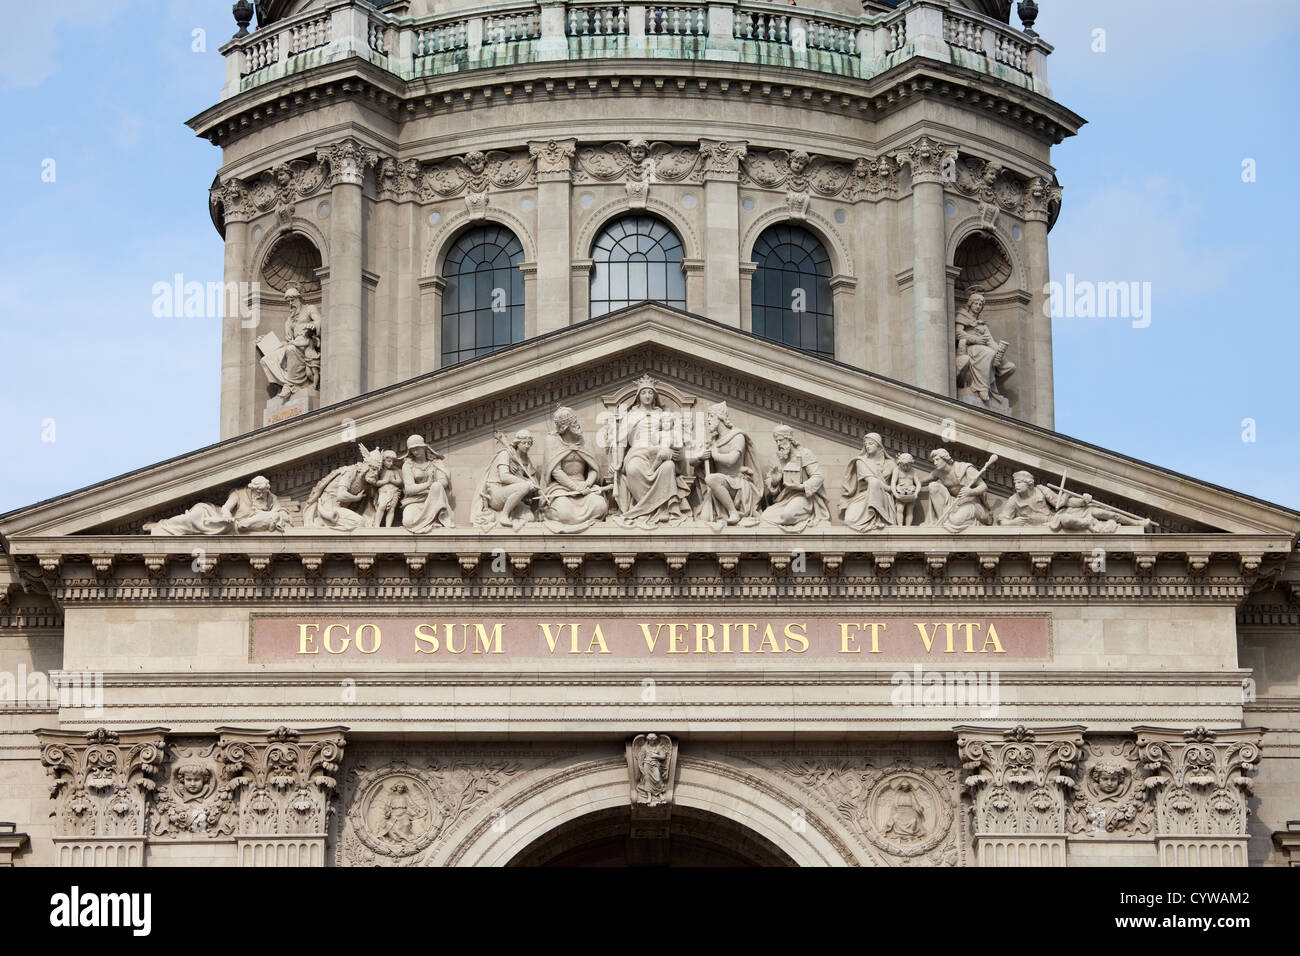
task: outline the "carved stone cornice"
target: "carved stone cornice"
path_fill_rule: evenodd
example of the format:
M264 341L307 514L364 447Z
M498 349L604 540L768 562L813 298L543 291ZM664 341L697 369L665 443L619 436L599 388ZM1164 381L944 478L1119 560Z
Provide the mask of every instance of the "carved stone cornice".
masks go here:
M1251 794L1250 776L1257 770L1263 730L1258 728L1212 731L1202 727L1187 731L1165 728L1137 727L1137 749L1146 769L1152 773L1144 785L1156 795L1157 835L1242 836L1247 834L1248 800Z
M900 167L906 166L910 169L912 184L933 183L943 184L955 175L958 149L955 145L943 144L927 136L922 136L911 144L893 153L892 157Z
M576 146L576 139L556 140L552 139L544 141L528 141L529 154L534 158L539 181L568 181L572 175L572 167Z
M964 789L972 798L975 835L1034 834L1064 835L1066 807L1075 788L1074 771L1082 753L1084 727L1080 726L1055 727L1032 730L1019 726L1010 730L958 726L958 751L968 775L964 781Z
M41 761L54 781L49 793L55 802L54 816L56 835L79 837L142 837L145 833L148 796L157 786L155 778L164 760L166 727L116 732L102 727L88 733L51 730L35 731L42 748Z

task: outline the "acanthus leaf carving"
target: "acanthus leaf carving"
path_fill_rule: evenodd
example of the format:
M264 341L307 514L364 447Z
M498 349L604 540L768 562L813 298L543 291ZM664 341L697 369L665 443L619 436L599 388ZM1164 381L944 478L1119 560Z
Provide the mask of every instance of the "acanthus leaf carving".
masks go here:
M1007 731L969 727L958 728L958 750L968 775L962 784L973 802L973 816L976 835L995 834L1064 834L1066 805L1076 786L1073 775L1083 747L1082 727L1065 727L1030 730L1022 725Z

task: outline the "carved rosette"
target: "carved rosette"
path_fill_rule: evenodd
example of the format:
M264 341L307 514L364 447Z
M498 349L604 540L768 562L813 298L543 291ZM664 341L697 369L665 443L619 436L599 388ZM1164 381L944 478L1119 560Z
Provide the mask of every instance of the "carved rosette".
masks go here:
M1106 839L1150 835L1154 826L1154 813L1135 741L1123 740L1111 744L1088 742L1079 772L1079 783L1067 812L1067 829L1072 838L1077 837Z
M903 759L881 769L861 757L823 760L785 760L781 772L817 797L837 815L861 841L880 851L891 864L901 866L957 866L963 863L957 812L960 797L957 768L940 764L925 768Z
M528 143L529 153L533 158L538 178L552 181L570 179L572 172L572 167L576 146L576 139L556 140L552 139L547 141L536 141Z
M1020 726L1008 731L968 727L958 728L958 751L968 775L962 784L972 801L976 837L991 834L1065 834L1065 810L1076 785L1073 774L1082 752L1082 727L1063 727L1034 730Z
M957 146L940 143L927 136L922 136L910 145L892 154L899 166L907 166L910 170L913 184L926 183L937 183L941 184L950 179L955 171L958 154Z
M1155 793L1157 835L1245 836L1249 812L1247 803L1251 793L1250 776L1256 771L1260 757L1261 729L1211 731L1202 727L1188 731L1139 726L1137 730L1137 748L1146 769L1152 773L1143 784Z
M349 138L317 149L317 160L328 170L327 181L330 188L340 185L364 185L365 171L367 167L377 165L381 156L375 151L367 148L357 141Z
M363 765L353 769L350 803L339 839L338 863L347 866L422 866L444 836L482 805L520 770L520 764L506 759L469 758L448 761L432 757L419 767L400 759L372 771Z
M235 828L234 797L227 765L223 762L219 746L214 744L206 748L173 746L149 813L148 834L153 837L167 839L201 836L212 838L231 836Z
M60 836L108 837L139 837L144 835L148 795L157 785L154 779L165 759L164 728L116 732L101 727L87 734L44 730L35 732L42 745L42 763L55 781L49 790L55 805L56 834Z
M325 835L332 811L331 798L337 786L336 776L346 743L341 727L299 731L282 727L272 732L217 728L221 734L218 744L227 784L233 796L237 821L234 826L235 835Z

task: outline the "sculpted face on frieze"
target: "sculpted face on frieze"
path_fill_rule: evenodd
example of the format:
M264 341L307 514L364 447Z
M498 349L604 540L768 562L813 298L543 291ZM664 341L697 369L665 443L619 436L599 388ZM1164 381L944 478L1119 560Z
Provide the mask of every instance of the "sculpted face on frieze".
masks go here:
M419 434L384 440L389 449L356 444L356 457L316 472L304 497L276 495L267 476L259 475L229 492L221 504L200 501L182 512L146 522L143 531L158 536L387 532L429 536L466 527L490 534L582 534L603 529L620 534L690 530L701 535L777 531L792 535L845 531L866 534L921 532L1139 534L1154 527L1151 519L1095 500L1091 494L1070 486L1065 470L1043 481L1027 469L994 471L1000 456L967 462L944 447L893 452L900 438L865 429L855 448L720 400L701 399L647 374L596 404L560 405L541 421L449 453L437 450Z

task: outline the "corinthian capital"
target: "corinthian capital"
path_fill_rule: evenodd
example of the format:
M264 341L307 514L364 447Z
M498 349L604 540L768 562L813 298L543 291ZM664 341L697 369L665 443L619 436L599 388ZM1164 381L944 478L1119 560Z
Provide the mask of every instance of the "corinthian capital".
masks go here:
M1029 730L1021 726L1011 730L965 727L957 728L959 754L968 773L963 785L973 800L976 836L988 834L1064 834L1067 797L1075 788L1074 771L1082 753L1082 727L1074 726Z
M530 155L536 160L536 170L539 175L547 175L551 178L568 177L571 173L573 159L575 154L576 140L572 139L560 140L551 139L546 141L530 141L528 145Z
M891 154L899 166L906 166L910 168L913 183L941 183L955 180L958 151L956 146L940 143L927 136L922 136L910 145Z
M232 178L210 189L210 207L214 213L219 206L222 211L222 217L225 222L247 222L255 214L247 186Z
M1147 727L1137 727L1137 751L1151 775L1146 782L1146 787L1156 790L1157 835L1245 836L1248 816L1247 800L1251 793L1250 776L1257 768L1260 757L1261 729L1240 729L1213 731L1202 728L1186 731Z
M366 167L377 165L381 158L377 151L367 148L357 141L349 138L317 149L317 160L328 168L328 184L331 188L340 184L363 185Z
M227 785L234 795L231 826L236 835L303 834L320 836L325 834L332 809L330 803L337 786L337 775L345 746L344 728L336 727L297 731L283 727L271 732L220 728L218 746Z
M704 175L711 177L738 177L741 162L747 157L747 142L735 142L715 141L702 139L699 143L699 151L704 164Z
M1050 183L1039 177L1034 177L1027 185L1022 202L1021 214L1028 221L1037 221L1046 222L1050 220L1052 206L1060 204L1062 196L1061 188Z
M63 836L108 837L140 837L144 835L149 794L157 788L154 777L163 763L165 749L164 728L117 732L101 728L89 733L58 731L36 731L42 747L41 761L55 781L50 791L55 803L56 835Z

